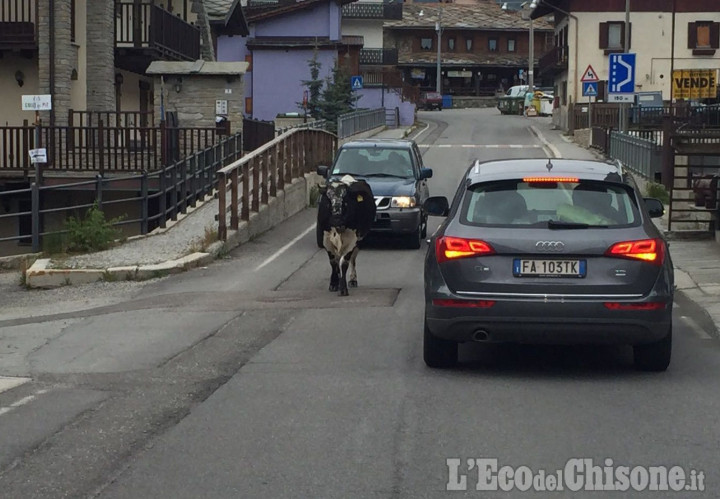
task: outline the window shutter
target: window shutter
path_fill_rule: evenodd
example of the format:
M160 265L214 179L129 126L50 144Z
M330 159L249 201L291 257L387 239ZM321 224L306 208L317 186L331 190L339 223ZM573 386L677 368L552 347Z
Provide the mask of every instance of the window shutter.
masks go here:
M628 53L631 46L632 24L633 23L628 23L628 43L629 47L625 47L624 48L626 32L625 34L626 28L626 24L623 22L621 25L621 41L620 45L623 47L623 51Z
M697 46L697 32L696 23L692 22L688 24L688 49L695 49Z
M716 49L720 48L720 23L716 22L712 22L710 26L710 44L711 48Z
M599 48L604 49L608 48L608 23L604 22L599 24Z

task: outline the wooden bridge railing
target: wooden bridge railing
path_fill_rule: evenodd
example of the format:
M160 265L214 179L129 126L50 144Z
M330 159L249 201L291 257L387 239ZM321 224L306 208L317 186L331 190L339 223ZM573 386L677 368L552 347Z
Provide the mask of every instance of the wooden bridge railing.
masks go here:
M295 179L314 171L318 165L331 163L337 146L337 136L324 130L306 129L292 129L217 172L217 188L219 205L218 220L218 240L227 240L227 214L230 209L230 230L238 230L240 221L249 221L250 214L259 212L261 204L267 204L271 197L276 197L278 191L283 189Z

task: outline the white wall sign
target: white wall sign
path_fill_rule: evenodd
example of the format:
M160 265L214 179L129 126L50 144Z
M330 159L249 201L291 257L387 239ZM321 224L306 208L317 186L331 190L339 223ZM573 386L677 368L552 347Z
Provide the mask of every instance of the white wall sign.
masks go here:
M228 101L226 100L216 100L216 115L227 115L228 113Z
M47 163L47 150L44 148L40 148L38 149L33 149L29 150L30 159L32 164L43 163Z
M22 111L48 111L52 109L52 102L51 95L22 95Z

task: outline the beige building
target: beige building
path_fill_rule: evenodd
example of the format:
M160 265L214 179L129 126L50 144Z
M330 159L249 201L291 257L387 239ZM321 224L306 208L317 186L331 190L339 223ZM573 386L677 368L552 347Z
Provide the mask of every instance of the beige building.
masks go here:
M34 121L34 114L21 111L21 96L31 94L51 94L53 98L52 113L42 113L43 122L63 125L72 119L77 124L78 116L70 117L69 110L86 111L152 113L155 89L153 78L145 74L149 64L157 60L176 61L214 60L211 30L226 30L232 23L240 36L247 33L239 4L223 19L210 23L208 16L198 17L205 11L204 2L193 0L0 0L0 42L0 125L21 125L24 120ZM127 116L122 119L133 120L136 116ZM140 125L124 121L122 125Z
M542 77L553 76L557 100L554 121L559 127L568 128L568 105L575 103L588 102L589 97L582 97L582 77L589 65L593 68L599 80L599 100L605 100L609 75L609 54L627 52L636 53L635 92L660 91L666 103L677 98L671 91L673 70L689 69L720 70L720 3L715 0L631 0L629 13L630 23L628 51L624 48L625 34L626 0L607 0L603 2L590 2L583 0L541 0L533 13L534 20L551 14L555 20L555 47L541 57L539 71Z
M82 213L82 207L102 199L108 218L121 215L134 220L141 211L139 203L131 201L143 190L155 195L146 208L146 215L159 212L158 182L134 180L123 183L117 178L148 172L157 177L161 168L219 142L229 131L241 130L244 63L216 63L214 37L218 34L247 35L248 29L238 0L0 0L0 216L0 254L23 252L30 243L29 233L39 217L41 230L55 230L66 216ZM188 65L181 89L174 83L162 88L160 75L150 74L147 69L156 61ZM32 127L22 125L35 122L36 112L22 110L23 96L51 95L52 109L38 112L42 125L39 145ZM33 208L34 222L28 214L32 205L30 184L41 185L39 207ZM30 163L30 149L45 148L48 158L38 166ZM233 129L216 127L216 111L226 109ZM153 227L146 218L144 228L124 226L127 235ZM98 172L103 178L95 185L79 184L96 178ZM198 107L199 113L181 112L183 107ZM159 125L164 119L171 129Z

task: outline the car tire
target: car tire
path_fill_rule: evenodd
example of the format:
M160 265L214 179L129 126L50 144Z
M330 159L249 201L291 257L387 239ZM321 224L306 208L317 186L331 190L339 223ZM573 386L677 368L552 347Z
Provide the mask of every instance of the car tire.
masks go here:
M316 242L318 247L320 248L324 248L323 239L324 241L324 231L320 229L322 228L318 224L316 227Z
M407 246L409 249L419 249L421 246L422 238L422 234L421 236L422 231L421 226L418 226L412 233L406 236Z
M427 319L424 323L423 350L423 356L425 364L429 367L434 368L448 368L456 365L458 358L458 343L438 338L432 335L427 325Z
M638 345L633 345L634 364L637 369L644 371L651 371L656 372L665 371L670 364L672 348L672 328L670 328L666 336L662 339L654 343Z

